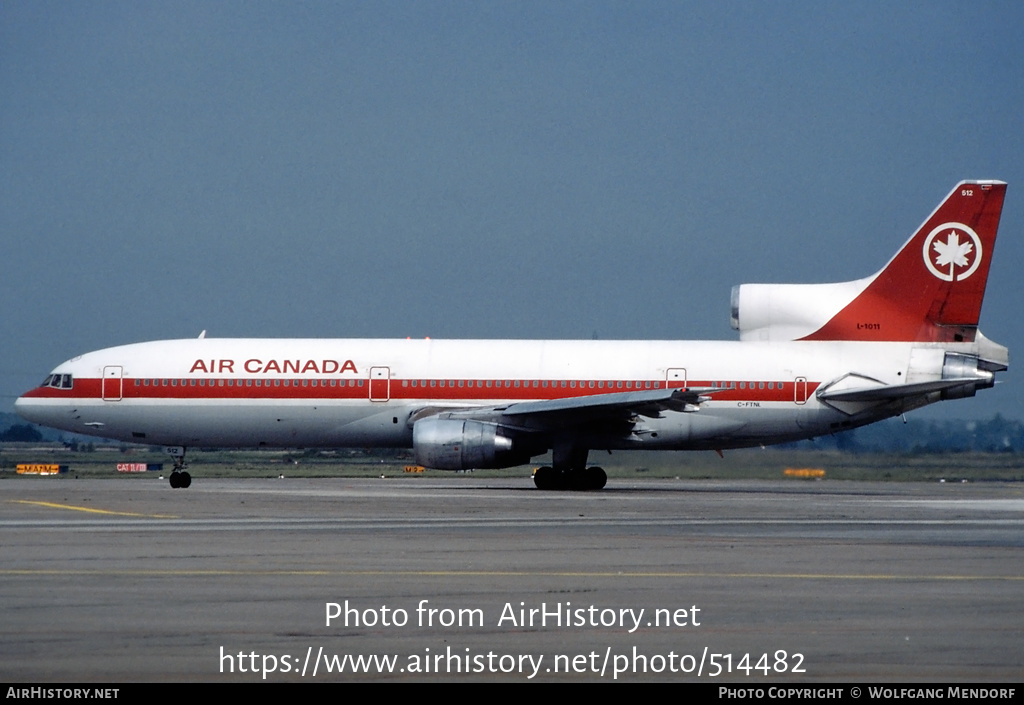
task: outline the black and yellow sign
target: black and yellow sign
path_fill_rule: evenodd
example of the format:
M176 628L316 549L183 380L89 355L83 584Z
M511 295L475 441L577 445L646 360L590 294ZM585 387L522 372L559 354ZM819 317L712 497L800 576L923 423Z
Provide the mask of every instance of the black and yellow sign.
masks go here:
M16 467L17 474L52 475L68 472L68 466L55 464L18 464Z

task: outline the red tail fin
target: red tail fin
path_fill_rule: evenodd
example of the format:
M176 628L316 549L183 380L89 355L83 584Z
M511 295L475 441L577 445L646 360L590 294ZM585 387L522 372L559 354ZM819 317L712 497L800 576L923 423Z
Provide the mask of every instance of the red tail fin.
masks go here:
M815 332L802 338L806 340L833 340L967 342L974 341L1007 184L999 181L966 181L959 183L890 262L870 280L865 289Z

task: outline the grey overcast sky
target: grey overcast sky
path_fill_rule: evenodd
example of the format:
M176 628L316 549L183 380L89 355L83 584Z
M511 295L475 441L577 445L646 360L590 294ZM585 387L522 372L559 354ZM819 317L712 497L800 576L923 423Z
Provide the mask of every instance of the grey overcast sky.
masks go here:
M747 281L816 282L858 278L876 272L960 179L997 178L1010 183L982 318L983 332L1019 355L1024 349L1019 276L1024 256L1024 4L1017 2L204 2L1 1L0 9L0 236L2 243L0 411L62 361L87 350L150 339L197 336L414 337L735 339L728 323L730 286ZM1020 372L1013 367L997 389L945 406L944 415L981 418L1000 413L1024 419Z

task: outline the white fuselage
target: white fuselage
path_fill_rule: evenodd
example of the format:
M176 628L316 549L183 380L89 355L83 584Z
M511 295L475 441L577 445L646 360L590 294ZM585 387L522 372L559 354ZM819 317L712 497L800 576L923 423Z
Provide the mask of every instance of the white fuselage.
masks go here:
M205 338L140 343L91 352L59 365L52 374L69 375L70 386L51 385L32 390L17 401L18 412L31 421L60 429L137 443L199 447L412 447L414 422L426 412L466 409L498 409L524 401L567 399L669 387L710 388L707 401L692 409L636 416L629 434L602 434L583 429L580 442L590 448L715 449L784 442L859 426L939 399L939 394L889 402L827 404L814 393L850 375L886 386L941 379L943 351L973 352L974 344L855 342L728 342L507 340L214 339Z

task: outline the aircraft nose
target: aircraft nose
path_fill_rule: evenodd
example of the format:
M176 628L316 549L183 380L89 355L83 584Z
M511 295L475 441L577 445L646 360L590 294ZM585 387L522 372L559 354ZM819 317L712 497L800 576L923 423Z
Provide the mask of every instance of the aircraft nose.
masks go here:
M31 422L45 425L44 408L36 399L32 398L29 392L17 398L14 404L15 412L24 419Z

